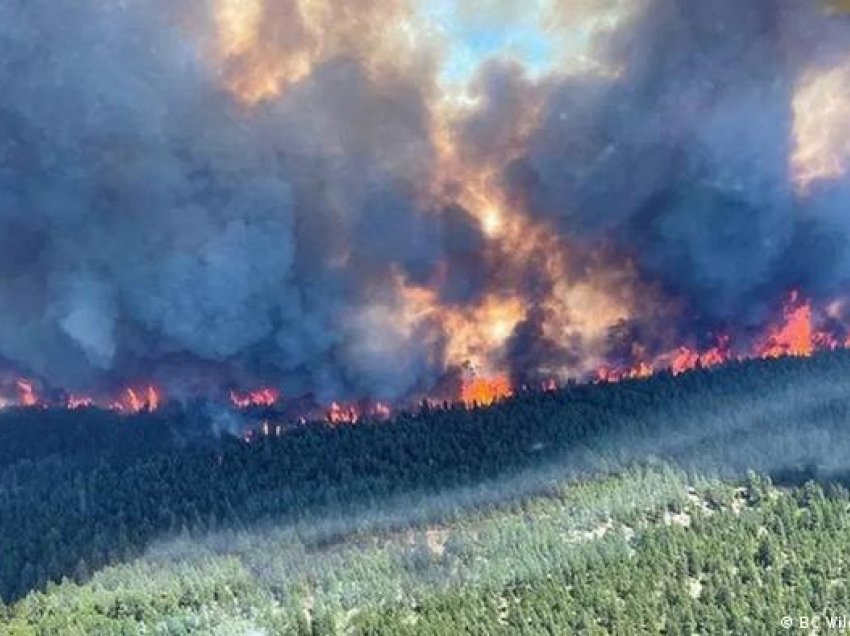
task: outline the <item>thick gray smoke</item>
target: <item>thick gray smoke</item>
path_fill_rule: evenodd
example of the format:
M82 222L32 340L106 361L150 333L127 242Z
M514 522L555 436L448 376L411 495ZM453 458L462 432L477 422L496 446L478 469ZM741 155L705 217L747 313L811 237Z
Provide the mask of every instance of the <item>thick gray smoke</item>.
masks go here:
M685 297L693 314L734 324L763 319L765 307L796 285L813 294L836 294L847 281L847 216L836 212L850 204L847 177L803 194L794 189L788 164L794 150L794 95L807 72L850 64L850 17L827 16L819 3L787 0L713 0L709 2L651 0L627 24L599 42L597 53L609 71L605 77L580 75L555 84L546 102L542 122L524 156L505 169L505 181L531 212L556 218L565 232L592 243L610 239L623 246L651 276L663 282L671 293ZM850 91L846 83L837 92Z
M0 360L69 389L107 386L149 377L190 392L191 384L272 382L291 394L314 393L319 400L367 396L390 401L431 386L444 371L440 334L434 325L413 328L398 319L397 276L425 283L440 266L449 273L443 294L452 303L475 297L488 285L481 232L463 208L435 206L426 194L437 162L432 125L433 67L380 78L354 53L331 56L277 97L248 109L232 96L186 21L205 25L195 2L155 0L142 3L57 0L0 0ZM619 246L674 295L688 299L694 314L718 321L759 320L766 302L793 284L823 296L838 291L847 275L847 178L801 196L788 177L794 88L805 70L846 60L850 52L850 23L793 0L648 0L625 24L597 42L597 54L613 71L608 75L570 75L533 82L512 65L489 64L477 83L487 98L456 134L469 160L499 164L502 146L531 95L545 94L542 122L521 158L503 167L506 187L532 213L555 219L570 240Z
M0 354L11 362L65 387L88 386L105 378L153 377L174 383L168 374L191 364L194 378L250 382L266 377L298 392L316 391L323 397L361 395L395 399L438 371L428 334L404 333L395 326L390 278L396 271L416 279L428 276L441 250L441 226L415 200L414 189L427 181L432 152L428 142L428 115L421 92L428 78L409 77L388 87L379 85L353 60L341 58L328 62L278 100L244 113L179 24L185 8L170 2L129 3L5 0L0 6Z

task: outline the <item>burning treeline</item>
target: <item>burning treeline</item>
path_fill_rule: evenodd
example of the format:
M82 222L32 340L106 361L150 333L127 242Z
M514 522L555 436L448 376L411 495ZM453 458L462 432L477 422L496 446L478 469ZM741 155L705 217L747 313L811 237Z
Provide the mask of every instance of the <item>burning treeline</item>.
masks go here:
M14 404L100 405L128 411L155 409L166 397L219 396L240 409L306 398L340 421L429 398L485 403L524 386L549 386L571 379L617 380L669 369L677 373L742 357L800 355L848 344L850 225L850 22L814 2L794 0L636 0L538 0L517 12L508 2L463 3L436 18L431 3L409 1L231 0L125 3L32 0L0 6L0 140L0 352L8 373L3 399ZM546 52L531 60L508 47L480 53L458 72L454 52L518 19Z
M649 358L636 349L633 357L639 361L630 366L602 366L596 370L594 381L610 382L647 377L662 370L677 375L693 370L709 368L735 360L791 356L808 357L817 352L850 347L850 334L842 326L843 336L817 325L829 325L840 309L840 303L833 303L824 311L814 312L811 304L793 291L784 308L781 321L773 325L747 350L736 348L730 336L719 335L716 345L702 350L681 346L667 353ZM25 378L7 378L7 386L12 385L13 397L3 399L0 406L82 409L87 408L104 408L128 414L157 410L166 400L163 391L152 385L125 389L112 399L99 399L88 396L53 392L51 397L40 393L33 381ZM476 377L471 373L462 379L455 400L468 406L485 405L509 396L514 392L514 387L506 376ZM354 423L364 418L383 419L392 416L392 408L384 403L361 399L358 403L342 404L332 401L322 413L305 405L299 418L321 416L330 423ZM229 404L236 409L274 409L286 403L286 397L276 388L266 387L244 391L231 390L228 395ZM559 381L554 377L528 389L546 390L557 388Z

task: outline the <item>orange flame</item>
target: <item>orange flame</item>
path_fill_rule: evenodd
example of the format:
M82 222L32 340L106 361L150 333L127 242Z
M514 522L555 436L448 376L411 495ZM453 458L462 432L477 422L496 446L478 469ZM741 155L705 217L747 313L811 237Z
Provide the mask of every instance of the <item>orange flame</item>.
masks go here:
M352 405L345 406L333 401L326 412L326 420L331 424L356 423L360 418L360 414L357 409L357 408Z
M698 367L700 363L700 356L697 351L686 347L680 347L680 348L673 361L671 366L671 370L674 375L678 375L694 369Z
M94 406L94 402L93 398L86 396L72 395L67 396L66 407L70 410L75 410L93 407Z
M345 405L333 401L325 413L325 419L328 423L335 424L355 424L366 418L377 420L387 420L391 415L391 408L386 404L380 402L376 402L366 407L361 407L353 404Z
M40 399L35 389L32 381L21 378L16 381L16 386L18 393L19 405L26 407L34 407L40 405Z
M151 412L155 411L159 408L162 399L158 390L153 385L149 385L141 389L127 388L122 395L120 399L112 403L109 408L116 411L128 413L139 413L144 411Z
M768 358L774 358L784 356L809 357L815 350L815 332L812 322L812 308L810 302L800 300L799 294L795 289L792 293L783 311L784 317L783 322L769 330L763 341L756 350L757 357Z
M463 404L470 408L476 406L488 406L511 396L513 392L508 378L503 376L499 376L494 378L472 378L464 381L461 390L461 400Z
M722 364L731 360L732 358L730 347L731 338L725 335L718 338L718 345L701 354L700 359L700 363L703 368L708 368Z
M679 348L670 365L670 370L675 375L679 375L700 368L708 368L722 364L731 359L731 353L729 347L730 340L728 336L721 336L718 340L718 345L703 352L684 346Z
M753 341L754 345L745 349L733 349L730 335L721 335L713 347L703 350L690 345L683 345L653 357L646 348L638 345L632 347L632 361L622 366L601 366L596 371L596 379L605 383L648 377L662 370L679 376L692 370L709 368L731 361L751 358L808 357L819 351L850 347L850 336L843 314L844 302L838 299L819 308L795 290L791 292L782 309L781 317L768 326L763 335ZM26 407L56 406L72 409L100 406L122 413L135 413L158 410L164 399L163 393L152 384L126 388L115 401L102 401L80 394L70 394L54 403L39 396L36 381L18 377L13 384L13 393L0 397L0 408L15 405ZM517 317L512 306L490 301L483 304L479 313L481 340L477 342L474 326L448 313L437 317L449 316L458 333L471 339L457 348L457 357L479 355L486 360L489 345L502 342ZM456 398L468 408L490 405L515 394L508 376L495 370L496 364L477 366L466 363L467 376L462 379ZM353 424L368 418L380 420L390 419L392 412L389 406L380 402L361 401L353 404L331 403L324 413L325 420L332 424ZM246 392L230 391L230 400L234 407L273 406L281 399L280 392L272 387ZM424 311L429 312L432 299L426 290L408 288L410 295L422 294ZM558 375L553 373L551 379L540 384L542 390L552 390L558 387ZM832 330L824 329L825 324L833 325Z
M232 404L236 407L242 409L253 407L271 407L275 405L280 398L280 393L277 389L271 388L264 388L244 393L240 393L235 391L230 391L230 399Z
M782 319L770 327L751 350L735 356L730 348L730 336L720 336L717 346L703 352L682 345L673 353L659 356L651 362L641 361L631 367L621 368L602 367L597 372L597 380L609 382L646 377L658 371L665 369L677 375L699 368L708 368L722 364L733 359L793 357L809 357L818 351L838 349L842 344L834 334L816 327L815 312L810 301L802 299L799 291L793 290L782 310ZM846 337L843 346L850 348L850 337ZM827 309L827 316L835 313L834 306Z

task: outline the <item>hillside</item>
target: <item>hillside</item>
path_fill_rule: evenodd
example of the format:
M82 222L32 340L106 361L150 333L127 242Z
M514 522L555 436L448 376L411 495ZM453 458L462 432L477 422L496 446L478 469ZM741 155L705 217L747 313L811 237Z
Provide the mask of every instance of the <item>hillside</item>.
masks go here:
M773 633L782 613L818 613L841 606L848 593L846 574L836 570L848 546L847 492L838 486L847 473L847 424L850 413L850 353L839 351L810 358L747 362L689 374L524 394L486 409L451 407L401 415L391 422L334 427L315 423L251 441L205 433L203 418L179 409L124 419L97 411L69 412L10 411L0 414L0 589L6 602L0 633L41 634L146 633L424 633L471 632L692 633Z

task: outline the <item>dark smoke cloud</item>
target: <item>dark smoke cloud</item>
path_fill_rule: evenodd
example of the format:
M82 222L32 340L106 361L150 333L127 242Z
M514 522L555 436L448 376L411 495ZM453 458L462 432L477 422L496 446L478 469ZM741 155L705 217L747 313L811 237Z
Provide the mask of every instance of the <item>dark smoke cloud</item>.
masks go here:
M826 17L817 3L766 0L691 2L684 0L653 0L597 44L596 53L608 69L609 75L573 75L552 87L546 99L542 123L531 139L527 152L504 169L506 185L534 212L557 220L564 233L591 243L612 237L637 259L643 269L701 314L719 321L755 320L791 286L804 284L815 293L835 293L847 279L847 222L833 212L850 204L846 182L826 193L804 196L796 193L789 178L789 157L792 151L792 102L796 85L806 70L850 59L850 21ZM481 113L479 128L494 118L492 110Z
M225 89L234 74L294 47L312 51L318 46L307 25L292 23L297 39L274 21L291 14L292 2L265 11L269 47L218 69L193 31L211 28L206 4L159 0L137 3L54 0L0 0L0 359L66 388L114 385L146 376L172 383L183 369L220 384L270 381L292 394L314 393L321 399L368 396L391 400L433 384L444 370L440 334L431 323L412 327L400 319L395 277L422 284L444 273L443 301L461 304L480 297L496 271L477 225L462 207L428 202L437 159L433 131L434 64L423 57L404 71L381 73L367 48L381 45L381 6L364 0L352 6L305 78L288 84L279 96L247 108ZM789 0L650 1L595 45L594 51L616 74L565 74L532 81L517 63L487 63L473 88L482 106L454 131L463 160L500 168L510 195L534 214L556 220L571 243L621 245L648 275L688 302L694 313L718 320L753 319L788 285L805 283L817 293L832 293L850 270L846 247L847 180L802 197L788 181L792 95L799 77L810 66L845 59L850 49L850 25ZM535 344L540 311L516 332L524 367L548 363L550 347ZM526 141L516 125L541 104L543 118L517 159L507 162ZM356 13L362 9L368 28L362 32ZM396 19L404 4L395 4L387 19Z
M222 364L223 381L256 381L264 375L297 391L314 391L323 397L355 395L396 398L439 370L428 334L405 333L394 324L391 276L398 271L414 280L428 278L440 254L444 237L437 217L417 202L416 188L425 183L432 158L424 93L432 79L427 76L399 78L384 86L351 57L339 56L315 67L313 74L280 97L245 114L174 17L188 14L187 6L162 2L139 4L30 0L0 4L0 265L0 354L23 368L69 388L140 374L162 375L182 365Z

